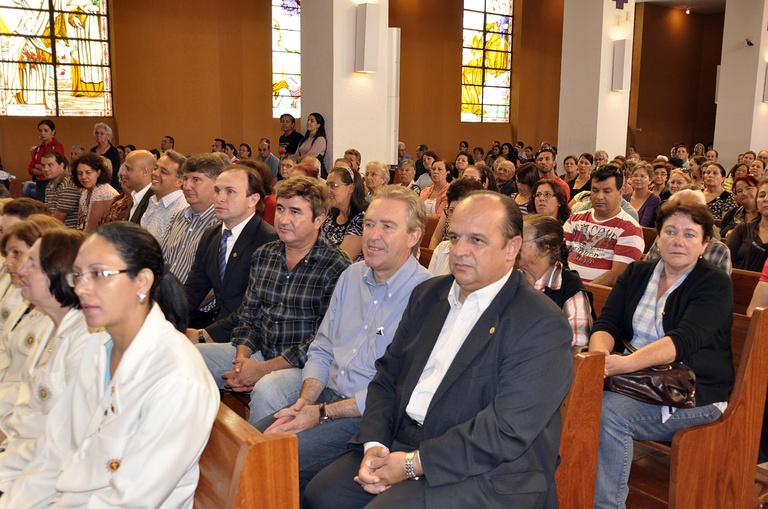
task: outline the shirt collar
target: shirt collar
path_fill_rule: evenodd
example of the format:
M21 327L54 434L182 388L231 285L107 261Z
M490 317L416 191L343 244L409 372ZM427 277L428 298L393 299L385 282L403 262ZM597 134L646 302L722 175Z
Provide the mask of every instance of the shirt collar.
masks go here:
M377 283L373 270L369 266L363 276L363 280L368 286L375 287L381 285L386 285L389 293L395 291L408 281L409 281L420 265L414 256L409 255L408 259L402 264L394 274L383 283Z
M232 236L232 238L236 241L240 234L241 234L245 227L251 220L254 217L255 213L253 213L244 220L234 227L230 229ZM221 227L223 232L226 227L222 221Z
M558 260L554 265L550 266L544 274L535 282L534 287L537 290L541 291L546 287L550 288L553 290L559 290L562 284L562 263Z
M478 307L482 310L487 309L493 300L498 294L507 282L514 268L513 266L501 279L469 294L466 299L465 303L471 299L476 302ZM448 295L449 304L454 308L463 306L459 300L460 288L455 279Z

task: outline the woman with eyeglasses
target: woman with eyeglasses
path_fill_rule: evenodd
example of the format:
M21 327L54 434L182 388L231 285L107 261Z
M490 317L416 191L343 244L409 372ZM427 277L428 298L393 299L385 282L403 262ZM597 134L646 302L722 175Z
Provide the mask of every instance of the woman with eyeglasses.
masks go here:
M666 161L655 161L652 165L651 186L651 192L660 197L661 201L665 201L669 198L670 194L668 183L669 174L671 165L668 167Z
M558 220L561 225L567 220L571 213L565 193L561 185L552 179L541 179L534 184L532 190L532 198L528 206L528 213L535 214L539 214L551 217Z
M365 189L362 176L356 171L345 167L334 167L329 173L326 181L329 192L331 209L322 227L325 237L332 243L340 247L353 261L357 261L362 255L362 237L364 213L369 203L365 199Z
M82 189L79 208L77 229L88 232L95 229L102 217L111 206L113 199L119 194L110 184L111 174L103 157L93 153L85 153L72 164L71 169L73 180L76 186Z
M0 455L0 491L7 491L11 484L42 450L36 449L37 442L42 438L50 412L74 381L87 343L91 337L85 317L79 307L78 300L67 281L74 260L86 234L76 230L66 229L62 226L46 230L32 245L24 262L19 269L22 283L22 295L36 312L46 315L46 328L37 327L38 335L34 347L29 349L13 408L0 419L0 437L3 441L4 450ZM33 338L31 330L26 337Z
M660 198L649 189L652 170L648 163L642 162L635 165L632 171L632 192L623 196L638 213L638 221L641 226L646 227L650 227L654 226L657 209L661 202Z
M757 217L753 220L736 225L726 239L726 243L731 252L732 264L734 268L752 271L761 272L768 255L768 179L761 179L758 184L756 200Z
M724 215L720 223L720 235L724 238L739 224L747 223L756 219L759 215L756 202L758 185L758 181L755 177L748 175L742 175L735 178L733 185L733 192L738 206L733 208Z
M369 193L366 197L366 201L370 202L372 198L379 190L390 182L390 173L388 165L379 161L369 161L365 167L365 177L364 179L365 185Z
M0 507L158 507L191 508L198 479L198 463L219 407L218 390L200 354L183 333L188 313L177 278L165 270L163 255L157 241L148 232L132 222L115 222L101 226L83 242L66 280L74 289L89 328L102 328L107 332L88 341L83 352L83 360L62 402L50 411L43 436L36 444L30 463L0 500Z
M705 186L704 193L707 204L716 221L720 221L726 213L736 206L736 202L734 196L723 188L723 181L725 177L725 170L719 163L713 162L705 162L701 168Z

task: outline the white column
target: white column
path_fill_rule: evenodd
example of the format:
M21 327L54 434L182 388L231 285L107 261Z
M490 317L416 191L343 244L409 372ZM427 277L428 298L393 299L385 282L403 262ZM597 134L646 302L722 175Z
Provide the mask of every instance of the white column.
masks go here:
M378 30L369 31L370 42L378 46L376 72L367 73L355 72L357 5L363 1L345 0L314 0L302 3L302 118L313 112L320 112L325 118L329 147L326 154L326 165L329 169L334 159L343 156L345 149L354 148L361 152L364 161L379 160L386 162L396 161L397 123L393 136L388 105L390 98L390 46L388 32L388 0L372 0L367 3L379 4Z
M738 154L750 149L756 151L768 148L768 103L763 102L764 87L766 78L766 61L768 57L768 34L766 28L768 21L768 4L763 0L727 0L726 5L721 62L717 98L717 112L715 126L714 145L719 153L719 159L726 167L735 163Z
M632 60L631 53L634 19L634 0L624 2L615 0L565 0L558 134L557 146L560 162L565 155L606 150L610 157L625 153L629 110L629 86ZM621 67L614 70L614 52L618 50L616 41L625 40L627 48ZM614 91L614 71L625 78L620 91ZM623 3L623 10L616 6Z

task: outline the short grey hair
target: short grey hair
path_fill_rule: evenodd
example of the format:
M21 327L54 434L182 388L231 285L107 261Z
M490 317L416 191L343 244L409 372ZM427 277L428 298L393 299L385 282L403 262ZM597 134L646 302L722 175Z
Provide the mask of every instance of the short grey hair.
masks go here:
M365 165L366 175L372 170L378 173L387 184L390 180L390 175L388 166L384 162L374 160L369 162Z
M417 257L421 242L425 233L427 217L425 205L418 195L408 188L398 185L386 185L379 190L371 199L371 204L378 200L387 199L397 200L403 202L406 206L406 227L409 234L419 229L421 232L418 241L414 246L412 252Z
M93 134L95 135L97 130L100 128L104 129L106 133L109 140L111 140L113 136L113 130L106 124L102 122L100 122L95 124Z

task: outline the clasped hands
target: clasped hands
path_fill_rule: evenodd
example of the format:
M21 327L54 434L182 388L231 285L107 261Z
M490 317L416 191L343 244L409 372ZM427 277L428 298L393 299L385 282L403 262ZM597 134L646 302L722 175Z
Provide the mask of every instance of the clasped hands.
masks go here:
M390 452L386 447L380 446L375 446L368 449L363 458L358 474L354 479L356 483L360 484L365 491L371 494L377 495L384 492L392 486L406 479L405 466L405 452Z
M275 422L263 432L266 434L285 432L291 432L296 433L313 427L318 425L320 415L318 406L311 404L305 399L300 397L292 406L284 408L274 414Z
M237 392L250 392L259 380L270 372L266 362L253 360L248 357L239 357L232 360L233 369L221 375L222 379L226 380L225 387Z

